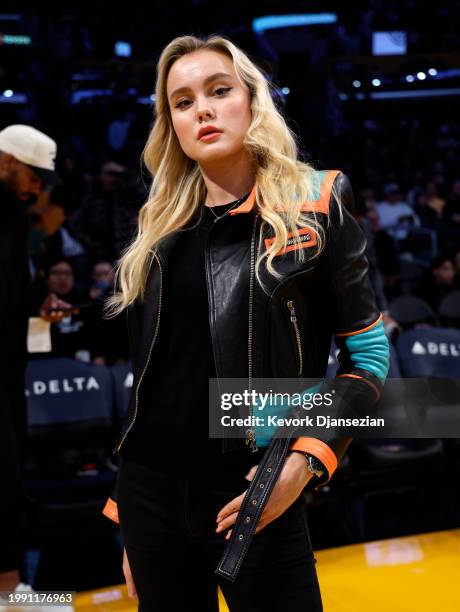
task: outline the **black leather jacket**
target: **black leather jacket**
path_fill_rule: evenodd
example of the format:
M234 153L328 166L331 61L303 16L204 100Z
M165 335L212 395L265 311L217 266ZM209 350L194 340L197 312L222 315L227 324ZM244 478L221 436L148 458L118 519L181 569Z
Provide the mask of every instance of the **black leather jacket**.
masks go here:
M317 236L314 229L304 231L300 242L291 241L285 252L275 257L275 267L282 275L281 281L261 269L262 280L268 292L264 292L255 278L255 262L261 218L257 213L251 197L236 209L216 220L210 231L205 255L209 303L209 317L217 378L250 378L274 377L279 378L321 378L325 376L332 337L335 336L340 349L341 400L365 413L378 399L384 381L371 370L357 366L343 339L375 327L381 318L369 279L364 236L352 213L354 207L352 191L348 178L339 171L318 172L317 199L305 205L313 209L325 229L326 247L317 259L300 263L294 259L296 249L314 247ZM114 452L118 452L129 434L139 411L139 391L153 351L161 322L163 286L168 273L168 259L177 239L175 234L163 240L152 257L144 300L137 299L127 310L133 372L133 390L126 420ZM234 580L248 547L258 519L280 472L289 447L289 439L276 439L268 448L250 486L217 573ZM322 441L339 463L352 439L323 437ZM103 513L116 521L116 490ZM342 200L343 224L339 218L339 208L330 192L333 181ZM242 444L241 440L223 439L222 451L227 452ZM331 473L319 480L314 476L313 487L329 480ZM265 235L260 243L266 249L271 236Z

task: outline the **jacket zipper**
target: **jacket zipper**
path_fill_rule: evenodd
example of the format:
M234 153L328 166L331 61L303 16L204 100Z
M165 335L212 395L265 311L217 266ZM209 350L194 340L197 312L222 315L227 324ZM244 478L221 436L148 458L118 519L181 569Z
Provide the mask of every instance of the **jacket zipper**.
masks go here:
M128 434L132 428L136 419L138 410L138 395L141 384L151 358L152 350L157 338L159 329L162 298L163 282L163 273L160 260L157 254L153 250L153 255L158 264L160 273L160 282L159 299L157 319L154 334L150 346L147 359L135 390L135 408L133 417L119 444L116 449L118 453Z
M253 224L251 241L250 262L249 296L248 338L248 391L251 392L252 388L253 366L252 352L253 340L253 311L254 289L255 265L255 242L257 222L258 217L255 215ZM258 451L254 429L250 428L246 430L246 443L252 452ZM253 408L251 404L249 411L250 419L252 423Z
M303 358L301 338L295 308L293 299L289 299L286 304L288 309L290 313L290 321L292 325L295 334L295 338L297 350L298 363L299 365L298 376L302 376L303 366Z

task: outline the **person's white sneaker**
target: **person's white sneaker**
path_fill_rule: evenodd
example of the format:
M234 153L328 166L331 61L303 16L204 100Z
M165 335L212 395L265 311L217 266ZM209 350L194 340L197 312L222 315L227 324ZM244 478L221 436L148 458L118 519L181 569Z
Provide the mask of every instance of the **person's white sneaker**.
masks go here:
M74 612L74 608L73 605L55 605L51 606L41 605L26 605L22 604L18 605L11 604L5 605L5 598L0 596L0 612ZM20 582L16 587L13 592L22 592L30 594L36 593L31 585Z

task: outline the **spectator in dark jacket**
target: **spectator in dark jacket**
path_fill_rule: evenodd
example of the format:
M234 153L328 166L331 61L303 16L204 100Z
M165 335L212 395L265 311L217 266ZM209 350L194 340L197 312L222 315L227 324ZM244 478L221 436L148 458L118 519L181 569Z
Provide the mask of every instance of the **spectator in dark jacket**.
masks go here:
M22 525L25 507L22 488L23 457L26 434L25 370L26 366L26 345L29 305L29 263L27 253L28 226L24 206L34 200L40 192L44 181L55 182L54 163L57 148L54 140L30 126L20 125L11 125L0 131L0 334L2 341L0 365L0 591L13 591L24 588L24 543L22 539ZM52 297L40 307L43 313L51 306L63 305Z
M437 312L440 301L449 293L454 290L459 288L454 263L450 256L446 255L438 255L432 262L430 271L422 279L414 292L416 295L424 300Z

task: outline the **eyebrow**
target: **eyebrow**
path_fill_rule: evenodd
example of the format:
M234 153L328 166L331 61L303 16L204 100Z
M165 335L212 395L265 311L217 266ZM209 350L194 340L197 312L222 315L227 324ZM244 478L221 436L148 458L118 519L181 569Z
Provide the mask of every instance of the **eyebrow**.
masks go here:
M223 72L219 72L211 75L205 78L203 82L205 86L209 84L211 82L220 78L232 78L232 75ZM170 98L171 99L178 94L188 90L191 89L187 86L183 86L183 87L178 88L171 93Z

